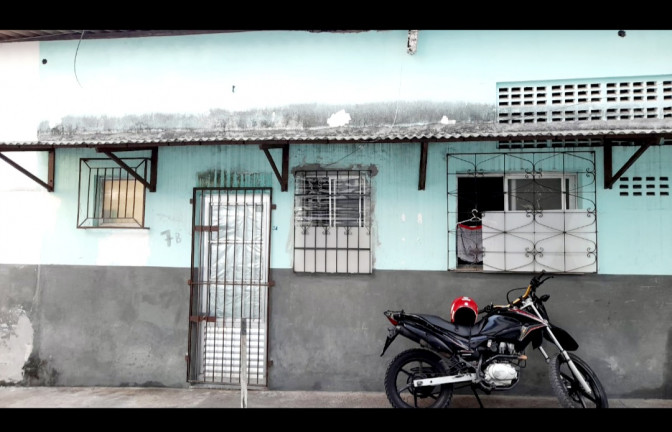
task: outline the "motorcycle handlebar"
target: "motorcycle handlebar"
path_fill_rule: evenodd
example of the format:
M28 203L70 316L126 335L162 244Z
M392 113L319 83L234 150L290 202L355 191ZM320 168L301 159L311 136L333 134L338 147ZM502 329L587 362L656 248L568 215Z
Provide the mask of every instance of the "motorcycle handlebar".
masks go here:
M491 303L487 305L482 309L478 310L478 314L485 313L489 313L496 308L505 307L509 307L514 306L529 297L531 293L535 292L537 288L547 280L554 277L553 275L549 275L545 277L543 277L547 271L542 270L539 274L535 275L531 280L524 294L517 298L508 305L504 306L496 306Z
M536 275L531 279L530 284L531 286L535 288L539 286L542 282L541 278L545 273L545 269L544 269L537 275Z
M554 277L553 275L546 276L545 278L543 277L547 271L544 268L541 272L533 277L530 282L525 293L512 302L511 305L515 305L528 297L531 293L535 292L537 288L547 280Z
M479 316L481 313L487 313L491 312L494 308L494 306L493 304L489 304L484 307L484 308L479 310L478 312Z
M538 275L534 276L530 282L530 286L532 287L533 291L547 280L554 277L553 275L549 275L544 278L544 274L545 276L546 270L542 270Z

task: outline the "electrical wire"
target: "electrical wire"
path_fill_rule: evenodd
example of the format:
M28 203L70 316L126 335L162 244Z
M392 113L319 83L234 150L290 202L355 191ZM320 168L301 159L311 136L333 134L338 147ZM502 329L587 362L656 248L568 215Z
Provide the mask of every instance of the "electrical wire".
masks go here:
M327 167L333 165L339 162L355 153L363 148L363 146L364 145L360 144L355 148L355 150L339 159L331 163L322 166Z
M77 82L81 89L82 88L83 88L80 82L79 81L77 74L76 65L77 56L79 48L85 32L86 31L82 29L81 34L76 50L73 63L73 68L75 77Z

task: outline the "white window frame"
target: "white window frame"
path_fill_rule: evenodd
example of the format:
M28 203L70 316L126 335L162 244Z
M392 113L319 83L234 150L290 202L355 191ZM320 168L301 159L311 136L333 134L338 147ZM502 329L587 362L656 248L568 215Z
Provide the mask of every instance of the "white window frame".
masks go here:
M504 176L504 211L523 211L526 209L511 209L511 198L509 186L510 181L522 180L547 179L561 179L561 190L560 194L561 208L557 209L541 209L545 211L563 210L576 209L576 197L568 192L576 189L576 175L549 172L532 178L530 175L519 173L508 174Z
M114 177L99 180L101 184L100 189L102 192L97 205L101 205L102 218L98 220L98 228L112 227L139 228L144 227L145 209L145 200L146 190L145 186L134 178L124 178ZM124 200L124 215L129 215L129 195L133 195L130 203L132 206L132 213L127 217L111 217L113 210L112 206L106 210L106 206L118 200L118 208ZM122 189L125 193L126 199L122 200ZM110 212L110 217L106 217L106 211ZM126 186L122 186L122 182L125 182Z
M368 274L372 273L371 229L371 172L366 170L317 169L319 170L297 170L295 174L294 225L294 271L300 273L349 273ZM357 179L355 197L349 196L346 201L351 207L342 208L342 197L337 189L340 182ZM313 196L306 194L300 177L326 179L328 181L318 185ZM306 209L312 202L324 201L312 209ZM357 199L356 209L353 200ZM315 216L310 211L316 211Z

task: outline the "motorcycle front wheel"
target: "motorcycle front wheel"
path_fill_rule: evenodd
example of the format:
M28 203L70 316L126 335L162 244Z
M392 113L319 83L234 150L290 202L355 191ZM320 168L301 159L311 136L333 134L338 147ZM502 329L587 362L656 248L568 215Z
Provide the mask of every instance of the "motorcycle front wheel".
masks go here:
M569 356L585 379L592 390L592 395L587 394L570 369L568 364L564 357L560 354L553 356L549 362L549 371L551 387L563 408L608 408L608 401L607 396L595 372L580 358L570 352Z
M412 383L416 379L435 377L447 374L438 355L425 349L416 349L405 350L397 355L389 364L386 371L384 384L387 397L393 408L446 408L450 404L453 393L453 384L422 387L414 387Z

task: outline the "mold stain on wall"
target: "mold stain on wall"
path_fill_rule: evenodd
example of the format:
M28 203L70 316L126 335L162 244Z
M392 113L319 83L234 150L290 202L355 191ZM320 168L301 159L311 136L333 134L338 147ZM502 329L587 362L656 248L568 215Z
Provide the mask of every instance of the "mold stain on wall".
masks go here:
M33 339L34 335L33 326L25 311L20 308L15 308L0 311L0 383L9 384L20 383L23 379L23 368L31 353L33 348Z
M495 122L494 105L477 103L455 102L407 101L409 102L352 104L339 105L299 104L241 111L230 111L217 108L210 109L208 115L198 115L179 113L165 113L131 114L119 116L90 116L68 115L60 119L60 123L52 126L49 121L43 120L38 126L38 139L49 141L92 140L181 139L185 137L215 138L231 133L250 134L257 138L278 132L315 130L317 134L323 134L326 129L341 130L338 126L354 131L370 127L390 127L396 125L437 125L443 117L453 119L459 124L478 124ZM333 122L335 112L339 117L347 117L347 121Z
M212 169L203 171L197 173L197 183L198 187L267 187L272 185L273 177L268 173L255 173L233 172L229 172L225 170L217 169Z

